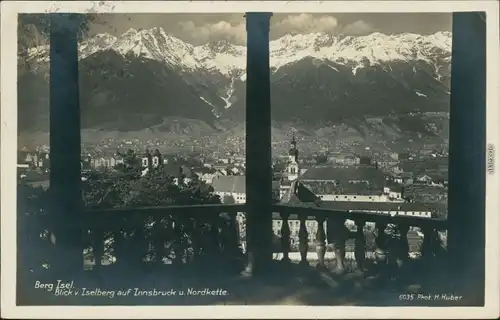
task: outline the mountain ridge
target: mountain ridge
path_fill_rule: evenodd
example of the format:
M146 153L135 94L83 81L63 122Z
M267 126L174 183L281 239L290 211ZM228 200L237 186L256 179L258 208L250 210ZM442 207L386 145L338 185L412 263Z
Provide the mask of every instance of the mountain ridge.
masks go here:
M404 61L415 60L433 61L439 55L443 55L442 59L449 61L451 57L451 33L447 31L440 31L430 35L422 35L407 33L388 35L377 32L364 36L348 36L340 35L336 36L326 33L314 33L293 35L288 34L275 40L270 41L270 66L274 69L297 61L305 57L323 58L335 62L355 61L360 63L359 68L368 62L371 65L383 62L398 60ZM227 76L234 70L244 70L246 62L246 47L232 44L226 40L217 41L198 46L194 46L166 33L164 28L156 28L142 30L130 29L118 37L113 36L108 33L100 33L81 42L79 46L81 60L99 51L111 49L124 55L129 52L146 57L172 63L180 64L188 69L204 67L208 70L216 70ZM28 60L35 58L48 62L48 45L41 45L28 50Z
M352 119L401 116L417 112L447 112L449 104L451 53L451 32L437 32L430 35L403 34L389 35L375 33L365 36L349 36L314 33L303 35L286 35L270 42L272 116L275 121L309 123L310 128L318 128L320 123L338 123ZM147 30L131 29L117 37L107 34L99 34L79 43L80 59L82 127L106 130L135 131L161 125L165 117L182 117L196 121L200 120L215 128L219 121L242 122L245 114L245 81L246 47L234 45L227 41L218 41L195 46L169 35L161 27ZM28 50L25 63L20 63L18 78L19 94L20 130L39 131L48 129L48 46L41 45ZM200 132L205 131L194 128L193 132Z

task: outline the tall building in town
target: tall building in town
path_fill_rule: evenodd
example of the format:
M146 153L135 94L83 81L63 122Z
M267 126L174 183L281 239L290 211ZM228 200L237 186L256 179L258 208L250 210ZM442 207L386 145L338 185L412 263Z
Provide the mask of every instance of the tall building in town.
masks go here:
M297 143L295 138L295 134L293 134L292 139L290 143L290 148L288 154L288 158L286 166L284 171L283 176L280 187L280 199L289 190L293 181L297 180L300 174L299 156L299 152L297 147Z
M287 180L292 181L296 180L298 177L300 172L299 163L299 152L297 147L297 143L295 139L295 135L293 134L291 143L290 144L290 148L288 154L289 155L286 168L285 175L287 179Z
M142 157L142 166L144 169L148 169L150 170L154 168L159 168L164 163L163 158L161 154L158 149L155 150L153 154L152 155L148 149L146 149L146 150Z

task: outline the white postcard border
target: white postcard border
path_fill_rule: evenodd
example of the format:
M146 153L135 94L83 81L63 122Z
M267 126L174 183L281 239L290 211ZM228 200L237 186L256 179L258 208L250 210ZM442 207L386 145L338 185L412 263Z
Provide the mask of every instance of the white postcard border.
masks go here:
M153 318L264 318L268 319L283 318L297 319L302 318L415 318L493 318L499 316L500 257L499 234L499 174L487 175L486 204L486 284L485 307L349 307L273 306L166 306L159 307L139 306L95 307L90 306L74 307L63 306L19 307L15 306L16 258L16 208L15 173L17 149L17 82L17 66L17 13L58 12L107 12L122 13L171 12L197 13L208 12L214 13L260 11L279 12L326 12L433 12L486 11L487 41L487 143L499 148L500 120L499 44L499 4L495 1L329 1L325 2L285 1L126 1L119 2L75 1L3 1L1 5L1 152L1 228L2 249L1 254L1 304L2 316L8 318ZM499 160L495 158L495 168L498 169Z

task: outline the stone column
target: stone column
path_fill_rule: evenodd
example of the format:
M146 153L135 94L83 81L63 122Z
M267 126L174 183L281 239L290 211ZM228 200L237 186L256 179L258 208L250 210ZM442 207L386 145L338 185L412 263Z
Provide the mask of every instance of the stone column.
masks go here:
M79 14L50 13L50 157L51 163L50 174L51 220L53 224L52 242L57 246L56 255L60 257L54 263L57 271L62 273L61 277L68 275L79 269L83 270L82 222L81 167L80 109L79 100L78 51L78 34L84 17Z
M248 261L247 272L252 274L265 273L272 259L272 174L271 149L271 117L270 94L269 43L269 30L271 13L246 13L247 40L246 119L246 189Z
M466 293L470 297L474 294L478 304L484 304L485 258L485 194L486 174L485 170L486 158L486 14L478 12L458 12L453 14L451 87L450 110L449 159L448 242L448 251L450 255L450 271L454 271L453 278L470 279L470 284L464 284Z

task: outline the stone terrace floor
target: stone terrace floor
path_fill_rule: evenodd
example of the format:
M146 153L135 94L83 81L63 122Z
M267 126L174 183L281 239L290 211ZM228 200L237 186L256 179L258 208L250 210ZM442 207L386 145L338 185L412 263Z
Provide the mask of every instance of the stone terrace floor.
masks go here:
M465 297L459 302L435 301L403 301L399 299L400 294L417 293L454 293L450 283L444 283L445 275L443 267L423 268L416 262L408 267L405 275L396 280L373 276L368 272L352 272L339 276L333 272L334 262L330 261L326 270L317 269L312 264L304 267L294 262L286 266L276 260L268 274L258 277L249 277L236 272L225 272L208 268L196 272L174 271L168 267L153 271L134 272L129 268L122 270L106 267L98 274L91 272L85 272L79 276L67 280L75 280L75 287L80 288L108 290L123 290L132 289L167 291L172 289L176 291L192 289L199 290L206 288L213 290L220 289L228 291L226 296L208 296L178 295L165 297L129 296L101 297L58 297L41 289L33 289L33 285L36 280L44 281L41 276L30 276L23 279L24 286L19 288L18 305L202 305L300 305L333 306L409 306L430 305L441 306L474 305L475 297ZM433 279L422 276L431 274Z

